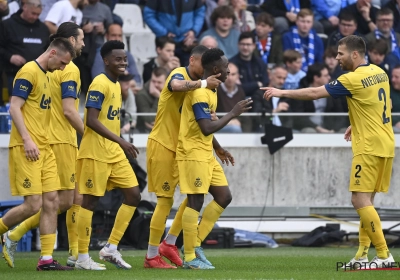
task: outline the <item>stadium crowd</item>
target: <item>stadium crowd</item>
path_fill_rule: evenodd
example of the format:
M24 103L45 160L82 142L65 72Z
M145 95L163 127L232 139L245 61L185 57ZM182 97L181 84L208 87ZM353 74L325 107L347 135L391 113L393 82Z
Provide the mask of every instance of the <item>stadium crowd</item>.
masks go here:
M4 1L0 2L0 15L2 19L0 31L0 71L2 75L0 88L4 88L0 112L8 112L7 101L14 77L23 65L39 56L49 46L49 35L54 34L61 23L71 21L81 26L85 36L85 46L80 57L73 60L80 70L82 84L81 91L84 96L93 78L104 71L100 50L104 42L111 40L127 41L128 34L123 33L124 20L113 11L116 4L131 4L140 6L145 26L155 34L155 42L151 47L156 49L156 57L137 57L131 46L127 47L128 67L126 74L120 78L124 109L131 114L156 112L160 94L169 73L175 68L188 65L190 51L197 45L201 44L209 48L217 47L224 51L230 62L230 73L227 80L218 87L218 103L217 112L229 112L238 101L251 96L254 101L252 112L261 113L312 113L316 112L347 113L348 107L345 98L304 101L274 98L268 101L263 98L262 86L292 89L323 85L337 78L343 73L336 60L337 42L345 36L355 34L363 37L367 44L367 61L381 67L390 76L391 88L392 112L400 112L400 0L205 0L170 1L162 0L41 0ZM274 125L292 127L295 132L319 133L344 132L349 124L347 117L316 116L306 117L276 116L270 119ZM240 117L231 121L221 132L231 133L258 132L262 129L263 117ZM121 133L127 132L131 124L138 133L149 133L153 127L155 116L134 116L130 125L127 121L121 123ZM10 127L9 117L1 116L0 132L8 134ZM393 126L395 132L400 132L400 117L394 117Z

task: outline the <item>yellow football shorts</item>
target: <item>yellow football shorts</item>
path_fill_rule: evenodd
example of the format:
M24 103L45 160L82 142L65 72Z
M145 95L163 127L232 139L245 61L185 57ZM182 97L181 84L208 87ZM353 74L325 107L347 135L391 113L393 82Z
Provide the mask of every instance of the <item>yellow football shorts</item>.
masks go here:
M38 150L40 151L39 160L35 161L28 161L25 154L24 145L11 147L9 149L9 168L10 188L12 196L22 196L35 195L60 190L60 183L57 168L56 159L50 145Z
M61 190L71 190L75 189L76 175L76 161L77 157L78 149L72 145L68 144L52 144L51 147L55 156L58 170L58 174L60 179L60 184Z
M385 193L389 191L392 170L393 158L389 158L379 157L371 155L358 155L353 157L351 174L350 179L349 191L354 192L381 192Z
M129 188L138 186L138 182L135 174L129 162L126 158L118 162L112 163L101 162L93 159L84 158L86 159L77 159L77 180L79 188L79 192L82 194L87 194L95 196L104 196L106 190L109 191L115 188Z
M152 139L148 139L146 152L147 158L148 189L149 192L153 192L159 197L173 197L175 190L179 180L177 160L176 162L175 157L176 153L166 148L158 142Z
M207 194L210 186L228 186L228 183L222 167L214 156L210 162L204 162L188 160L178 160L179 178L179 184L181 193L186 194Z

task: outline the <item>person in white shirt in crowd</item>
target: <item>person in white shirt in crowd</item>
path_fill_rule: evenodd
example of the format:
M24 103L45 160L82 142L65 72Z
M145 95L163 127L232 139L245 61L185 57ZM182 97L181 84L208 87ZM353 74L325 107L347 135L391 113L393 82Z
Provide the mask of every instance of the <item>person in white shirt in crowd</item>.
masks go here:
M88 0L64 0L66 1L61 1L54 3L46 17L45 21L44 21L48 28L51 34L54 34L59 26L64 22L73 22L78 25L82 25L82 11L85 6L88 5Z

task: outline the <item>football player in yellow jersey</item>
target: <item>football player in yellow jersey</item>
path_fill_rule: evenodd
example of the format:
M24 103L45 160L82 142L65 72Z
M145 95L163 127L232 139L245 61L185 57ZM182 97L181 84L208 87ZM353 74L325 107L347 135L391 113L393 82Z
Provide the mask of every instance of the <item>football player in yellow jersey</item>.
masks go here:
M9 174L11 191L12 195L24 197L24 202L20 205L11 209L0 220L0 234L4 234L9 229L35 214L41 209L40 224L41 257L37 266L37 270L68 270L72 268L62 266L52 259L52 255L56 237L57 215L59 204L57 191L60 189L60 185L55 157L49 143L48 130L50 123L52 93L46 73L64 69L75 56L75 51L71 43L67 39L59 38L52 42L46 51L34 61L26 63L17 74L15 78L10 105L10 114L12 118L12 125L9 148Z
M324 86L297 90L280 90L273 88L267 88L264 97L268 99L274 96L306 100L312 100L331 96L335 98L342 96L346 96L349 109L350 126L345 133L345 140L352 140L353 157L349 189L352 193L351 201L360 217L359 238L359 249L354 258L349 262L347 267L362 264L362 267L375 268L394 261L388 249L383 233L380 219L373 203L376 192L388 192L390 184L395 145L391 116L389 79L385 72L377 66L366 62L364 58L366 49L364 40L360 36L351 35L339 40L337 59L342 69L349 72L342 75L336 80ZM371 241L376 249L377 255L368 265L368 251Z
M123 43L119 41L108 41L102 47L100 52L105 66L105 72L95 77L89 88L87 95L84 122L85 128L78 155L77 170L77 176L79 191L83 196L82 204L77 218L78 228L78 259L75 264L75 268L89 270L105 270L106 268L93 261L88 254L91 232L92 215L97 203L104 193L115 188L119 188L125 197L118 211L112 231L107 243L101 250L99 254L100 259L111 263L119 268L130 269L130 265L124 261L117 247L140 201L141 197L136 177L125 154L136 158L138 151L135 146L120 137L120 112L122 104L121 88L117 80L119 75L123 75L127 66L127 58Z
M59 213L63 213L68 210L66 217L70 254L66 265L73 266L76 260L78 247L76 217L80 207L81 201L81 196L75 186L75 169L77 153L77 145L76 132L83 136L83 123L78 112L78 108L80 89L80 75L79 68L72 62L67 65L63 71L58 70L51 73L47 73L52 94L51 105L51 113L49 135L49 142L55 156L60 180L61 189L58 194L59 198ZM7 262L10 267L14 267L14 254L18 242L26 232L39 226L40 212L26 220L17 227L5 234L5 240L3 248L3 253ZM82 30L77 24L70 22L65 22L60 25L56 33L50 36L50 42L57 38L65 38L69 40L73 46L78 57L84 46L84 35Z
M176 68L170 74L160 95L155 123L148 140L147 145L147 153L148 190L155 193L157 197L157 204L151 220L148 250L144 262L144 267L149 268L175 268L167 263L160 257L160 254L167 258L176 265L181 266L182 262L175 244L177 237L182 229L181 222L181 217L186 203L186 199L182 204L176 216L169 232L165 240L160 245L160 241L165 229L165 223L173 204L173 197L178 180L178 175L177 164L175 160L175 153L177 142L181 115L180 111L186 92L202 87L214 89L222 82L217 79L218 75L213 75L202 81L203 69L201 63L201 56L208 49L201 45L195 47L190 54L189 66Z
M187 205L183 212L182 223L184 242L184 257L183 268L192 269L214 269L211 263L203 256L199 256L196 249L209 233L221 214L231 201L231 197L227 200L218 201L219 196L214 196L214 200L205 208L199 227L198 224L199 213L204 201L204 195L209 192L211 188L223 190L229 190L227 181L223 170L213 154L213 148L219 145L213 134L228 124L230 120L251 109L252 100L248 99L238 102L230 112L218 120L212 121L210 112L217 110L217 95L216 90L201 88L188 93L185 98L181 112L181 121L176 152L176 159L178 163L180 192L187 195ZM220 73L219 79L224 82L229 74L228 61L222 50L216 48L207 50L203 55L201 60L205 77ZM235 164L231 156L224 162Z

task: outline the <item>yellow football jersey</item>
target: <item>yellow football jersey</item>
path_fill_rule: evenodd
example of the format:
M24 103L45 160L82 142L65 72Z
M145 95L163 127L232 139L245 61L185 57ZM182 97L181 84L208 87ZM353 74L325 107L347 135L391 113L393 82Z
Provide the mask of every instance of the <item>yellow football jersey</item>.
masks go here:
M213 156L213 147L212 143L213 139L213 134L206 136L202 133L197 121L204 118L211 119L210 111L215 111L217 106L217 92L206 88L201 88L187 93L186 97L183 104L181 112L181 121L178 139L178 144L176 150L176 160L185 160L204 161L209 162Z
M49 132L50 144L57 144L61 143L66 144L70 144L77 147L77 140L76 131L70 124L64 115L62 100L66 98L75 98L75 106L78 111L79 99L81 85L79 68L71 61L65 68L63 71L57 70L52 73L48 73L50 86L52 93L52 106Z
M186 92L173 92L170 84L173 79L184 80L194 80L189 76L189 71L187 67L180 67L173 70L168 77L159 99L156 117L154 126L148 138L155 140L166 148L174 152L175 152L178 140L178 136L180 124L181 116L180 112Z
M354 156L361 154L368 154L381 157L394 157L395 141L392 126L390 92L389 79L386 73L378 66L371 64L365 64L358 67L354 72L350 72L342 75L336 80L324 86L332 97L346 96L349 109L349 116L352 129L352 148Z
M98 119L105 127L116 135L120 136L120 111L122 103L122 98L120 85L118 81L111 80L106 74L103 73L95 77L95 78L91 84L87 93L85 114L84 119L85 127L78 155L78 159L84 158L88 158L107 163L111 163L118 162L126 158L126 157L121 147L116 143L105 138L86 126L87 112L87 108L95 108L100 111Z
M25 125L32 139L39 148L42 148L49 144L48 130L49 126L51 111L50 113L51 103L51 93L48 78L44 69L35 61L32 61L25 64L18 72L14 80L12 96L17 96L22 98L26 101L21 109ZM22 138L14 124L12 121L12 124L9 147L24 145Z

